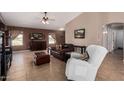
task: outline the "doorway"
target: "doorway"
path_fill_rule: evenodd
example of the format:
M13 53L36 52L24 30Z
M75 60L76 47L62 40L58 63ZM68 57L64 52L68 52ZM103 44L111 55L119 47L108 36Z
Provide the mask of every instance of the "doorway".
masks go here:
M104 25L103 32L103 41L102 39L103 43L102 41L103 46L107 48L110 53L115 53L119 55L120 55L121 58L119 59L122 59L124 62L123 57L124 59L123 55L124 51L123 52L124 44L124 23L112 23Z

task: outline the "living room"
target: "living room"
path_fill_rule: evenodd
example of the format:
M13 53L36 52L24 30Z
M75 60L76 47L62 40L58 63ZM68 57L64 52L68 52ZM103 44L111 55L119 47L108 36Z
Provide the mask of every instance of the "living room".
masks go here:
M40 92L49 93L85 93L124 93L124 0L29 0L1 0L0 3L0 92L7 93L42 93Z
M43 81L56 81L79 80L84 80L82 81L89 80L96 80L100 81L107 80L124 80L123 73L124 68L123 67L123 47L117 53L113 52L114 50L111 51L111 44L107 43L104 43L105 37L104 37L108 32L103 28L107 25L111 23L121 23L121 27L122 26L124 26L124 13L108 12L68 12L55 12L57 13L51 12L41 12L43 13L37 12L1 12L1 19L2 21L5 25L5 31L9 33L11 38L8 39L11 39L6 41L6 45L11 44L10 51L12 47L12 56L13 58L11 64L6 73L6 80L11 81L16 81L20 80L25 81L36 81L34 80ZM85 53L85 52L90 45L95 45L105 47L109 53L105 53L104 57L97 69L94 75L94 79L85 79L72 78L68 76L67 71L67 64L71 54L69 53L75 52L81 54ZM45 18L49 17L48 24ZM89 60L90 58L92 56L89 56ZM123 30L123 27L122 28L121 30ZM44 53L46 54L41 54Z

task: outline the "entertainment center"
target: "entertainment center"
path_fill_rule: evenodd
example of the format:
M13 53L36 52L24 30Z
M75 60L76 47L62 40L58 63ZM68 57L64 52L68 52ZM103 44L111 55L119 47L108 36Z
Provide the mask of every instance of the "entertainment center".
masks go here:
M43 33L31 33L30 36L30 50L33 51L42 50L46 50L46 41L44 39L45 37Z

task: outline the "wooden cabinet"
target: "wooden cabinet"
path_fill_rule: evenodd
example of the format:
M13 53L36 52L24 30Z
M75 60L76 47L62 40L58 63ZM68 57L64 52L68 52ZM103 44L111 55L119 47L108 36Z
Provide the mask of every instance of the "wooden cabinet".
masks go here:
M36 40L31 40L30 43L30 50L34 51L41 50L46 50L46 41Z
M5 26L0 20L0 31L4 31L5 30Z
M10 40L11 37L9 35L9 31L4 27L6 27L3 23L2 24L0 20L0 80L6 80L7 72L11 65L12 59L12 53L11 42L11 38Z
M0 80L6 80L7 72L10 66L11 66L12 58L12 48L9 46L5 46L4 41L4 34L6 34L0 31Z
M0 80L3 80L3 76L5 76L5 72L4 74L5 70L5 65L3 64L5 64L4 60L5 56L4 57L5 53L5 52L4 48L5 50L4 45L4 34L1 30L0 33Z

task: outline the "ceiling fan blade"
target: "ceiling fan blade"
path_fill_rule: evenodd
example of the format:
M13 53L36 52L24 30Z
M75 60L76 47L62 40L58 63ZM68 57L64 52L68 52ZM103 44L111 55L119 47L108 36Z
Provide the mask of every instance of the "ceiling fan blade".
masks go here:
M44 15L44 14L48 12L41 12L39 13Z
M55 21L55 19L47 19L50 21Z

